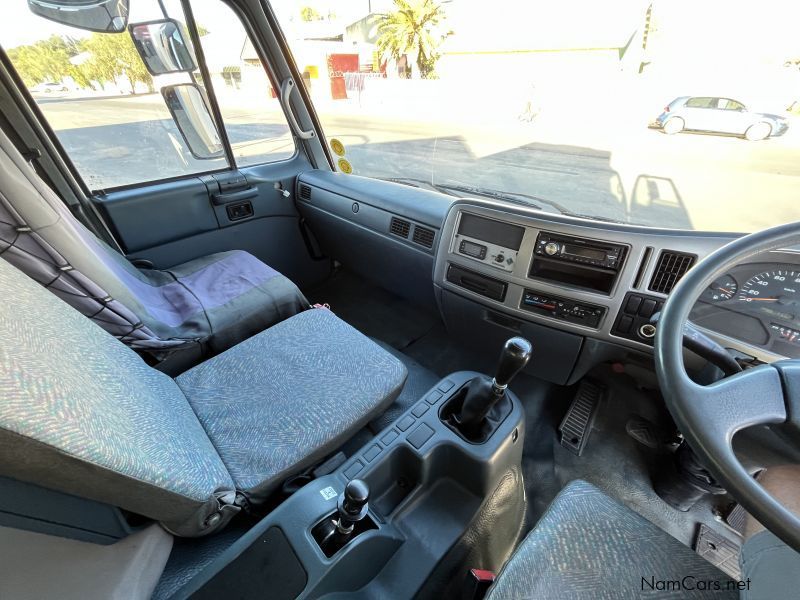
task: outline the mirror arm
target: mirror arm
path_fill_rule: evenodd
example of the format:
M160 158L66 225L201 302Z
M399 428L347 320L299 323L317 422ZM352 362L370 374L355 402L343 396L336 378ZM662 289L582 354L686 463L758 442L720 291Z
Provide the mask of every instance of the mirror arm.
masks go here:
M306 131L301 129L295 115L290 102L290 97L295 84L292 77L288 77L281 83L280 94L281 104L283 105L291 128L298 137L302 139L310 139L316 136L313 129Z

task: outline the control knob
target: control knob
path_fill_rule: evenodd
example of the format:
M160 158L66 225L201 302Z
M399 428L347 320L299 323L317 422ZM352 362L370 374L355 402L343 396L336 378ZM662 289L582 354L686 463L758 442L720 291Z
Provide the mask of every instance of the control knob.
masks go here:
M560 249L560 245L555 242L548 242L544 247L544 251L547 255L552 256L558 253Z

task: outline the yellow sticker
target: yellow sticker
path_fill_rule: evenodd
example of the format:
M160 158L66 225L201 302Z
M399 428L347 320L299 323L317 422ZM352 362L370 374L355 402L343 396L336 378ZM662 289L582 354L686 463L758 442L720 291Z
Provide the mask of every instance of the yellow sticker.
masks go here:
M353 171L352 165L344 158L340 158L338 162L338 166L340 171L346 174L351 174Z
M345 148L343 144L339 139L333 138L330 142L331 148L336 155L341 157L345 155Z

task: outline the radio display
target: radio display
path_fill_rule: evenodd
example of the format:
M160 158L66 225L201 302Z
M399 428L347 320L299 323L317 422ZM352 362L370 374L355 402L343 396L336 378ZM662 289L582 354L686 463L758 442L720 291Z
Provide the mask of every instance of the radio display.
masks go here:
M563 248L563 254L584 257L592 260L605 261L607 257L607 255L605 251L575 245L565 244Z
M462 240L459 247L459 250L461 253L471 257L477 258L481 260L485 258L487 249L485 246L474 243L466 240Z

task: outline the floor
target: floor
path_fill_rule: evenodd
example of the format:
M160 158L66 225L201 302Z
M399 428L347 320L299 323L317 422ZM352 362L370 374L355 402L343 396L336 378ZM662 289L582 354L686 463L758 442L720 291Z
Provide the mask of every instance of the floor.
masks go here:
M607 387L607 394L599 410L592 433L581 458L560 446L557 429L575 393L575 388L554 385L522 374L510 386L524 403L526 411L526 437L523 461L528 508L526 518L527 530L532 527L561 488L574 478L587 480L608 492L686 545L693 545L700 524L704 523L737 543L735 533L713 516L715 507L727 504L727 498L714 497L702 502L686 513L675 510L661 500L652 489L652 476L668 467L672 456L662 448L652 449L638 442L627 433L626 426L631 419L644 419L668 431L671 422L656 392L639 389L633 378L604 366L592 372L589 377ZM380 341L415 366L414 376L429 382L457 370L492 372L496 358L451 341L438 316L420 311L399 298L347 271L340 270L321 287L308 293L312 302L327 302L336 314L367 335ZM416 393L406 398L407 406L420 396Z

